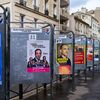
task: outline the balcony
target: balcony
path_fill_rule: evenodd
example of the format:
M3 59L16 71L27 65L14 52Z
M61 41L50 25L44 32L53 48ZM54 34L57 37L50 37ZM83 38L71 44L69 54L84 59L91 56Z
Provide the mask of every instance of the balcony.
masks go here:
M68 13L67 9L61 8L60 11L60 17L61 21L65 21L69 19L69 11Z
M69 6L69 0L60 0L60 4L61 8Z

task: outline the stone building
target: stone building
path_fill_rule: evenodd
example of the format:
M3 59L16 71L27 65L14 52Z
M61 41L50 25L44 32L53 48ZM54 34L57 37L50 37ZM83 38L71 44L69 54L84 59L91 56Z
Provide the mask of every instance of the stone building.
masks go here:
M69 0L1 0L0 3L1 4L5 7L9 7L10 8L11 18L11 22L22 22L20 23L11 24L11 27L18 27L33 28L37 28L45 26L43 25L37 24L37 22L46 22L51 24L54 25L55 29L55 30L59 30L64 31L62 30L66 31L66 28L61 27L64 25L67 26L68 22L69 10ZM23 22L36 22L33 24L23 24Z
M69 23L70 23L69 25L69 29L75 33L75 34L84 35L88 36L89 38L90 26L90 25L77 16L73 14L71 15L70 16Z
M95 38L99 37L100 39L99 28L99 21L94 17L90 14L89 14L87 9L85 8L81 8L81 11L78 11L72 14L75 16L76 16L84 22L88 24L89 26L88 36L91 37Z

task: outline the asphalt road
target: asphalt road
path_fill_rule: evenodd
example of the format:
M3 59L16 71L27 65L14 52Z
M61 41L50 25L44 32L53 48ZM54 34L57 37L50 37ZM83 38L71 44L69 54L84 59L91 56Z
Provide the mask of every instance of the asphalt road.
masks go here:
M73 90L72 86L72 82L67 80L63 82L60 84L58 84L53 87L53 92L51 97L50 92L50 90L47 91L46 95L47 96L43 95L43 92L39 93L38 96L35 95L29 98L25 99L26 100L100 100L100 72L95 72L94 81L91 76L92 76L92 73L89 73L87 76L87 82L84 81L84 77L83 75L79 77L75 78L75 89Z

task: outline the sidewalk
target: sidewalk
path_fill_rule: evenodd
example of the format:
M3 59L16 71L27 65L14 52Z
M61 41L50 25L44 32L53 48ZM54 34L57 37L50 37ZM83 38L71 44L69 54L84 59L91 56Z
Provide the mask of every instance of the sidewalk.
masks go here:
M100 72L95 72L95 76L94 81L91 77L90 78L91 74L89 74L88 73L87 82L84 81L84 77L82 75L80 78L76 78L75 81L75 89L73 92L72 87L72 83L67 81L67 80L65 81L61 84L57 84L53 89L53 94L52 99L50 95L50 90L48 91L46 96L43 95L43 91L41 94L40 92L37 99L36 95L33 96L29 98L25 99L26 100L100 100Z

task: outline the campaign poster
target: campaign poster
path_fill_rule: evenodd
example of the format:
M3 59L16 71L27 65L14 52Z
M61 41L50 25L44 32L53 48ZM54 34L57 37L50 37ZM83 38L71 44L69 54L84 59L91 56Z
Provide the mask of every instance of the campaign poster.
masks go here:
M81 44L76 44L75 47L74 51L75 49L75 64L85 64L85 46Z
M72 52L72 44L68 43L69 44L65 43L57 43L57 50L56 48L57 52L56 50L57 55L56 53L57 57L58 69L59 67L58 71L59 69L59 74L63 74L68 75L72 73L71 71L72 67L71 69L72 65L72 54L71 56Z
M99 41L98 40L94 40L94 63L97 64L99 63Z
M93 47L94 46L88 45L87 50L87 60L89 61L93 61Z
M0 85L2 85L2 37L0 32Z
M94 61L97 61L95 62L99 61L99 48L94 48Z
M29 73L44 72L50 72L50 64L49 53L50 55L49 46L49 40L34 40L36 41L32 40L28 40L27 43L27 72Z

